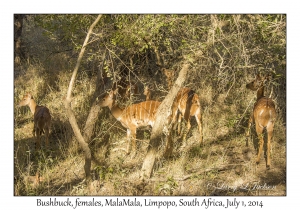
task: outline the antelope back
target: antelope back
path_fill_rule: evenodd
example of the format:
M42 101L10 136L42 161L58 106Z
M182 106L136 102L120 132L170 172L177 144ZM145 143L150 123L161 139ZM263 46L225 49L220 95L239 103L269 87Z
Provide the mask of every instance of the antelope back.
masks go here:
M180 89L175 99L175 101L178 105L178 110L179 108L180 112L185 113L187 109L188 111L189 109L189 114L190 116L194 116L199 108L200 108L200 101L198 96L194 91L189 88L183 88L181 89ZM187 119L186 117L185 115L185 119Z
M34 115L34 122L38 128L40 128L42 130L46 127L50 127L51 116L50 112L48 108L43 106L36 106L35 112Z
M145 126L149 125L153 126L153 125L155 121L155 116L158 108L161 102L149 100L151 101L146 101L136 104L129 106L123 110L122 115L120 121L124 124L128 125L133 124L137 127Z

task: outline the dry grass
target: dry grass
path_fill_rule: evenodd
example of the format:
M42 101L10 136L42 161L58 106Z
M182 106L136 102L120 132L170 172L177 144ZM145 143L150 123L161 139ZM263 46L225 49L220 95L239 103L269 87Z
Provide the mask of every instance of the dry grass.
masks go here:
M33 126L32 116L28 109L16 110L15 121L15 195L286 195L286 168L285 127L280 118L276 123L272 148L272 169L266 172L264 160L257 167L254 161L255 150L251 140L247 148L244 132L247 116L238 115L237 111L239 104L226 104L226 94L221 94L213 100L211 87L204 88L199 94L201 98L203 119L204 145L200 147L197 141L199 135L195 120L192 120L192 128L188 135L188 144L185 148L181 148L181 139L174 135L175 141L173 155L168 159L159 159L155 166L153 177L143 182L139 181L139 173L146 153L150 135L148 130L138 130L138 150L136 158L130 159L121 149L126 147L126 131L110 114L107 108L101 116L96 129L97 133L91 145L93 153L93 176L95 186L92 190L84 184L84 160L77 142L73 137L71 129L66 118L62 104L62 99L65 94L68 74L57 75L57 86L61 88L56 91L48 91L47 95L42 95L44 90L41 84L47 79L43 77L37 77L37 81L27 83L26 75L35 73L40 66L36 67L30 66L24 77L16 78L15 84L22 84L27 86L26 91L30 91L37 95L38 101L47 104L53 116L53 123L50 137L51 149L35 152L31 130ZM79 123L83 123L86 112L80 113L88 109L86 102L88 95L80 94L84 90L87 94L91 87L84 83L76 87L76 95L73 107L78 117ZM24 91L20 89L15 89L15 95L18 99ZM243 111L248 114L251 110L245 102ZM247 101L253 97L253 93L244 94ZM37 180L34 175L39 171L41 179ZM253 130L251 139L256 139L256 135ZM259 187L263 188L269 187L271 189L256 189ZM238 116L246 118L241 120Z

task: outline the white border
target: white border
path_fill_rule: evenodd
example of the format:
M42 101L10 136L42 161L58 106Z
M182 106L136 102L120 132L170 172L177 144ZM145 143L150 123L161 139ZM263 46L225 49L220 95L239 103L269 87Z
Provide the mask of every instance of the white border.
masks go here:
M23 1L18 0L16 1L6 1L1 3L1 31L0 39L2 42L0 53L1 52L0 88L2 101L0 109L1 123L1 148L0 152L1 168L1 177L0 204L3 209L13 209L18 207L23 208L38 209L42 208L36 206L36 199L39 197L13 197L13 163L12 159L13 123L13 37L13 14L18 13L120 13L194 13L198 14L217 13L287 13L287 125L287 197L237 197L238 200L250 201L253 200L263 200L265 206L261 209L286 208L290 208L295 209L298 203L298 197L296 197L299 188L298 175L299 171L298 156L300 154L297 150L300 141L296 131L300 129L298 125L299 109L298 88L295 84L299 84L299 43L299 11L296 3L285 1L270 0L264 1L259 0L245 1L240 0L228 1L223 0L203 1L190 0L180 1L176 0L170 1L157 0L147 1L84 1L35 1L31 0ZM158 199L178 200L182 197L151 197ZM215 197L221 200L232 199L235 197ZM65 199L68 197L57 197L60 199ZM74 200L78 197L70 197ZM138 197L142 200L146 197ZM201 200L208 197L200 197ZM203 209L203 206L196 209Z

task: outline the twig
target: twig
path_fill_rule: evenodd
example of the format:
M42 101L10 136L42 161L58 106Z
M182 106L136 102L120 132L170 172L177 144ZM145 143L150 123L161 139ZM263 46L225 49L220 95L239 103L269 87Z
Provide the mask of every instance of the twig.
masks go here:
M118 58L123 65L135 76L137 80L138 80L142 83L144 83L140 80L142 79L139 79L138 75L135 74L123 61L115 52L110 49L105 45L106 49L115 56L117 57L115 58Z
M251 105L252 105L253 98L252 98L245 110L240 119L237 125L235 126L238 127L246 112L250 106Z
M228 164L218 167L213 167L211 168L203 169L195 173L193 173L186 175L182 177L174 177L174 180L179 181L184 181L191 178L191 177L212 171L216 171L218 172L232 169L236 166L245 165L243 164ZM157 182L164 182L168 180L168 178L152 178L148 180L150 181Z
M192 177L192 176L199 175L212 171L219 171L217 172L228 170L235 168L235 166L241 165L243 164L227 164L229 165L225 165L218 167L209 168L201 170L196 173L194 173L184 176L180 178L174 178L175 180L182 181L186 180Z

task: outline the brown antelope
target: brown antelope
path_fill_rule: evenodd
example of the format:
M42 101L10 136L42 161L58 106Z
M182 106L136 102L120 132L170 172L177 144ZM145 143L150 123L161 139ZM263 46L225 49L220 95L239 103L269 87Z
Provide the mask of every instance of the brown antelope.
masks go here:
M43 181L44 183L44 177L41 177L38 171L37 171L35 176L24 176L24 182L28 185L29 185L33 188L35 188L39 186Z
M179 136L181 132L180 130L180 126L182 117L182 114L184 118L187 123L187 128L186 132L183 133L183 142L185 145L186 137L186 136L191 126L190 123L190 118L194 115L197 122L200 136L200 145L202 142L202 133L201 114L200 101L198 95L192 90L189 88L185 87L180 89L177 95L174 100L172 107L172 114L169 119L169 122L171 122L171 124L174 124L176 120L177 115L178 117L178 132Z
M33 134L35 138L36 136L36 148L40 148L41 145L40 140L42 133L45 133L46 145L47 147L49 144L49 132L51 124L51 116L48 108L44 106L40 106L36 104L36 103L31 95L32 94L26 93L23 97L18 106L19 107L24 106L28 106L34 116L34 123Z
M155 121L155 115L158 108L161 102L155 101L147 101L136 104L132 104L124 109L120 108L116 102L115 93L116 95L117 90L112 90L108 93L104 94L102 98L99 103L100 107L106 107L106 106L110 109L112 114L117 120L121 122L122 126L127 129L127 135L128 145L126 151L128 155L130 153L131 143L133 148L133 157L136 153L136 129L142 127L150 125L152 128Z
M256 161L257 165L260 161L260 157L262 152L264 142L263 133L264 128L266 128L267 134L267 145L266 166L269 170L271 161L270 158L270 149L271 139L273 134L273 130L276 117L275 104L272 99L264 96L264 84L267 79L268 81L268 76L262 77L258 74L255 79L250 83L246 85L246 88L253 91L257 91L257 100L254 105L253 112L250 117L249 121L248 130L246 135L249 136L250 131L250 127L252 123L254 118L255 127L259 140L259 146Z
M187 129L185 133L183 135L183 142L185 145L186 141L186 136L191 126L190 123L190 117L195 116L198 126L200 137L200 143L201 145L203 139L202 137L201 110L199 96L192 90L189 88L185 87L180 89L177 95L174 100L172 107L172 116L170 116L169 121L170 123L174 125L177 117L178 134L180 135L181 134L181 130L180 126L182 118L182 114L183 115L185 120L187 123ZM174 72L175 71L164 68L161 69L166 77L166 80L168 84L168 88L171 89L173 82ZM172 128L175 129L175 127Z
M187 133L190 128L191 127L190 122L190 117L195 116L196 120L198 124L200 135L200 144L202 141L202 135L201 116L200 103L198 95L194 93L194 91L189 88L184 88L180 89L177 95L174 100L172 107L172 114L169 118L169 124L174 124L177 117L178 127L178 135L181 135L181 130L180 126L182 118L182 115L187 115L184 119L186 120L188 125L187 130ZM146 97L146 101L152 100L151 99L151 91L148 86L145 86L144 93L143 93ZM186 132L184 138L185 139L186 137Z
M173 81L175 72L173 70L165 69L167 68L162 68L162 70L165 76L166 76L167 86L168 84L168 89L170 90L173 84Z

